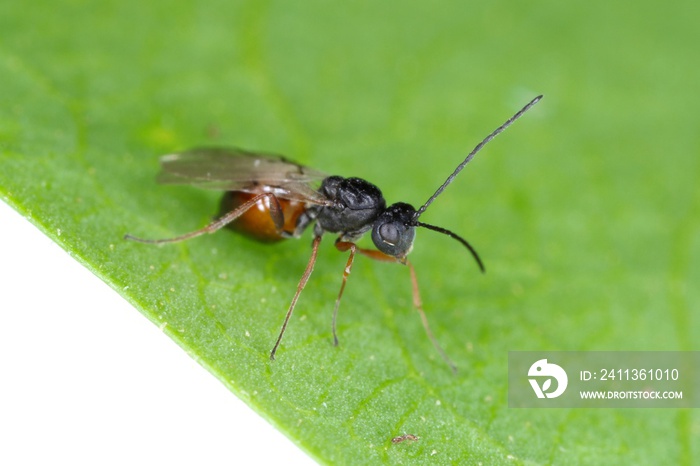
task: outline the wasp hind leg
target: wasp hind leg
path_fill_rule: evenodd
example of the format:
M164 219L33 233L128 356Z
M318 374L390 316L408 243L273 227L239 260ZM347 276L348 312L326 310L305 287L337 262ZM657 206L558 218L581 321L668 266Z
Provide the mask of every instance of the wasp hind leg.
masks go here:
M214 233L237 219L261 200L268 198L270 202L269 212L276 229L281 233L284 226L284 217L280 203L276 196L271 193L262 193L254 197L200 229L178 236L172 238L158 239L145 239L133 236L129 234L124 235L124 239L142 243L155 244L173 243L183 241L203 235Z

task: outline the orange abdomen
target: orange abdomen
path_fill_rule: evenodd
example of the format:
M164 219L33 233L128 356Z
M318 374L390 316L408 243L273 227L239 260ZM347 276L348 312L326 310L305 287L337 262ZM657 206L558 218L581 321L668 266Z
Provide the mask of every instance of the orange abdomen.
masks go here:
M269 198L263 198L238 218L226 227L262 242L274 242L285 239L276 229L270 214L270 202ZM306 209L306 203L278 198L284 218L284 231L290 234L294 232L298 218ZM236 191L227 191L222 198L220 206L220 216L229 212L255 197L258 194Z

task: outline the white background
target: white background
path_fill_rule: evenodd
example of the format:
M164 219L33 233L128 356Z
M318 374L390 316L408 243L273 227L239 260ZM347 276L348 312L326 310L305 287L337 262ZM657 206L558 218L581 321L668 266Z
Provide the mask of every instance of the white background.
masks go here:
M166 464L174 465L263 464L307 465L316 464L292 443L238 399L133 307L8 206L0 200L0 464L143 465Z

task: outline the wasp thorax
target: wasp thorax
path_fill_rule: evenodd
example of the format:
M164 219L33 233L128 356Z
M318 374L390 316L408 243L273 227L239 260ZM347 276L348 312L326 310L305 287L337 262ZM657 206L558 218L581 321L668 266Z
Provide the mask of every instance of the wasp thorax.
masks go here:
M317 219L323 231L334 233L340 233L345 236L352 237L358 236L370 229L375 219L384 209L386 204L381 192L376 186L364 180L357 178L344 178L332 175L324 180L320 190L333 204L320 209Z
M415 235L415 231L414 218L416 211L410 204L404 203L395 203L387 208L377 219L374 224L372 230L372 239L376 247L382 252L388 255L402 259L411 251Z

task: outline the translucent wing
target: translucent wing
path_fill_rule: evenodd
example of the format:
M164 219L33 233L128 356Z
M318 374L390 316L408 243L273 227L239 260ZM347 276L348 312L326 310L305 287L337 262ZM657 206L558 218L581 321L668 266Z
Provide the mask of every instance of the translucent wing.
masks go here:
M161 172L158 177L159 184L185 184L207 189L230 191L240 191L258 193L262 191L272 192L280 198L322 204L329 202L317 190L322 180L326 178L326 174L292 162L279 155L259 153L232 148L200 148L167 155L161 158Z

